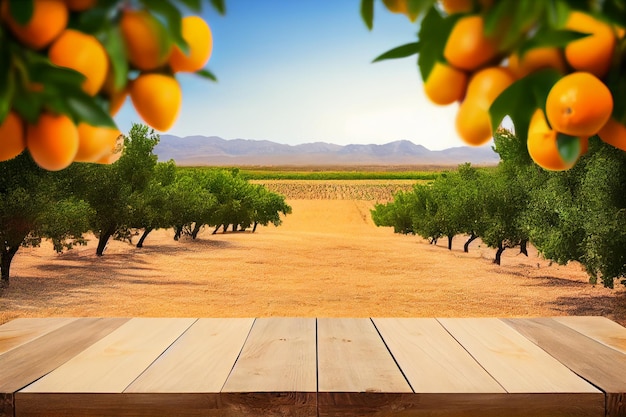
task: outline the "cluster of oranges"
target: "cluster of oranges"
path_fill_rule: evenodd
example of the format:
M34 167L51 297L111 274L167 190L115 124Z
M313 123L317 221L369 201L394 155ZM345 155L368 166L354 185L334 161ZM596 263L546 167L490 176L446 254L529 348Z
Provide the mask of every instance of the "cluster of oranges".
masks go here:
M529 126L527 140L529 154L538 165L551 170L564 170L572 167L580 155L587 151L588 137L597 135L606 142L626 151L626 127L613 118L614 97L605 83L620 42L624 40L624 29L599 20L583 11L571 10L562 29L589 35L568 42L564 47L540 46L530 49L520 56L515 49L504 46L502 41L507 31L506 18L502 19L502 30L494 29L489 36L486 32L485 13L495 6L497 0L438 0L438 7L447 16L457 17L446 41L441 58L434 66L424 81L425 94L433 102L440 105L460 103L456 119L456 130L465 143L477 146L487 143L493 135L490 107L502 92L518 80L548 68L558 71L561 77L547 93L547 100L528 109ZM409 0L383 0L390 11L405 14L413 20L408 11ZM578 154L564 158L557 145L563 140L578 141Z
M181 34L188 47L186 53L171 42L163 25L148 9L134 9L123 2L115 5L115 17L123 42L123 47L132 79L128 75L123 83L115 82L114 69L103 38L68 26L70 21L97 6L99 0L33 0L33 13L25 25L18 22L11 10L9 1L1 0L0 36L38 53L54 65L72 69L83 75L82 91L105 106L110 116L115 115L129 95L137 112L147 125L161 131L168 130L176 120L182 103L181 87L175 77L176 72L195 72L203 69L210 57L212 50L212 36L210 28L202 18L194 15L182 18ZM60 170L75 162L111 163L121 134L118 129L104 126L94 126L44 107L36 121L27 121L13 108L0 124L0 161L11 159L27 149L35 162L46 170ZM35 92L43 90L44 86L33 83L26 89ZM2 61L1 65L11 65Z

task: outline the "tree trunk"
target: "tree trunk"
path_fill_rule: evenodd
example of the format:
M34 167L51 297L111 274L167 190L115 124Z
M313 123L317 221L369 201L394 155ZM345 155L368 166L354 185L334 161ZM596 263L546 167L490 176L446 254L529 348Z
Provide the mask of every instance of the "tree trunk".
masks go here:
M236 224L232 224L232 231L235 232L238 230L238 225Z
M0 289L5 288L9 286L10 272L10 268L12 260L14 256L18 250L20 246L16 245L17 246L12 246L7 250L3 250L0 254Z
M174 240L177 241L179 240L182 234L183 228L183 226L176 226L174 227L175 231Z
M144 231L136 246L137 248L141 248L143 247L143 243L146 238L148 235L153 229L152 227L147 227Z
M501 241L498 245L498 248L493 263L498 264L496 265L501 265L501 256L503 252L506 248L504 247L502 242Z
M528 241L527 239L522 239L520 243L520 253L524 254L527 258L528 256L527 245Z
M191 236L192 236L192 239L196 239L197 236L202 226L203 225L198 222L197 221L194 225Z
M102 256L108 241L115 231L115 229L114 228L110 228L103 231L101 231L99 239L97 248L96 253L97 256Z
M464 247L464 252L468 253L469 249L469 245L472 244L470 243L479 237L472 232L468 240L465 242Z
M254 233L255 232L258 225L258 222L254 222L253 229L252 228L252 233Z
M452 248L452 243L454 235L447 235L448 239L448 249L451 250Z
M222 225L217 225L212 233L214 235L215 235L221 226Z

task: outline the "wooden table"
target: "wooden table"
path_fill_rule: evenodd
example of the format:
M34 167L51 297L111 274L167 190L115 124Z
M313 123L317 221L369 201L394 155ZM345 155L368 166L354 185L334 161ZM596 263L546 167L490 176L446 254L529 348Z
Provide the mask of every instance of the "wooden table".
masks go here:
M249 319L175 318L49 318L18 319L0 326L0 416L431 416L626 416L626 329L603 317L557 317L508 319L484 318L435 319L425 318L267 318Z

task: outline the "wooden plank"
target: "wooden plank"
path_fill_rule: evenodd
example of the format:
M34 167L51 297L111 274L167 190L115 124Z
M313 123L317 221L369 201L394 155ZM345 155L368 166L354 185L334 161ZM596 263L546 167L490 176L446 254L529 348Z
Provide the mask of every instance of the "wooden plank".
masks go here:
M382 410L404 409L413 392L371 321L366 319L334 318L332 319L318 319L318 411L320 416L347 416L388 415Z
M506 323L543 349L573 371L606 392L607 416L626 416L626 377L626 355L602 344L550 318L534 318L532 319L502 319Z
M19 318L0 326L0 355L8 351L20 346L59 328L75 320L75 318Z
M318 383L320 392L368 392L411 393L411 389L372 323L370 319L332 318L334 319L322 318L318 320Z
M15 415L13 405L15 392L50 372L86 348L112 332L128 320L121 318L83 318L71 322L59 328L7 352L0 357L0 393L2 400L0 411L0 417Z
M319 417L345 417L349 416L370 417L505 417L604 417L604 398L597 394L521 394L457 393L453 395L432 393L424 394L417 393L413 394L378 393L374 395L365 393L329 393L325 395L319 394ZM590 407L591 402L595 407Z
M554 320L571 328L603 344L626 354L626 328L607 318L598 316L564 316L562 317L554 317Z
M62 392L101 393L120 393L134 380L187 329L191 326L196 319L175 319L133 318L49 374L21 390L24 393L58 393Z
M165 393L219 393L223 386L241 350L253 324L254 319L212 319L208 318L198 320L171 346L136 380L127 388L124 392Z
M505 391L443 327L436 319L426 318L377 318L372 320L415 393L505 393Z
M510 393L600 393L597 389L575 374L557 360L500 320L489 318L469 318L465 319L438 319L450 333L481 365L488 372Z
M223 416L317 416L316 391L317 387L316 350L316 323L314 318L261 318L256 319L239 357L223 388L220 397Z
M260 318L255 321L240 356L221 392L315 392L317 384L316 375L315 318Z

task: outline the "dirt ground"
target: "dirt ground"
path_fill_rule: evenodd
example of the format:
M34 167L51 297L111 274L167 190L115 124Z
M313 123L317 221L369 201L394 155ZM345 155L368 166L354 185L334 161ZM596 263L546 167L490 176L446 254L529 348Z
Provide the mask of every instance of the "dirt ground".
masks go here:
M11 286L0 297L0 323L19 317L75 316L214 317L312 316L319 317L473 317L480 316L503 317L573 315L603 315L626 325L626 291L620 288L612 290L590 285L586 275L579 265L557 266L539 258L532 247L528 258L513 250L504 251L502 266L492 264L494 251L475 241L467 254L462 251L463 237L455 238L452 252L448 251L443 240L436 247L417 237L397 235L391 229L374 227L369 212L374 202L361 200L290 200L293 210L281 227L261 227L253 234L248 232L211 235L211 229L203 230L195 241L187 238L174 242L172 230L153 231L142 250L123 242L110 242L102 258L95 257L95 238L86 246L58 255L46 243L40 248L21 248L13 261Z

